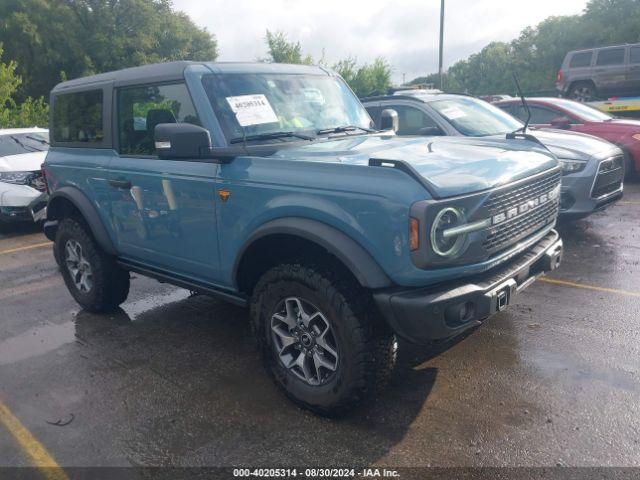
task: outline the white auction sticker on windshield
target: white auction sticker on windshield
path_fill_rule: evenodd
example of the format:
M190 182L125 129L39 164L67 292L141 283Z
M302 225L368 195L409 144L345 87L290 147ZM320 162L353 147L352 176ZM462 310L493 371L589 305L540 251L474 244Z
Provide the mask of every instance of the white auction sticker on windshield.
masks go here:
M278 122L278 118L268 100L263 94L253 94L247 95L228 97L226 99L232 110L235 114L239 124L244 127L254 125Z

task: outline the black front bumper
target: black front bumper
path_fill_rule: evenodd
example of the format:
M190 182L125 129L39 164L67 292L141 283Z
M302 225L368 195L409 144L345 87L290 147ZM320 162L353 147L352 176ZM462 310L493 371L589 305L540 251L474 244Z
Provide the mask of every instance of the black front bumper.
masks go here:
M0 221L9 222L35 222L43 220L46 216L47 194L43 193L26 206L14 207L4 206L6 207L0 207Z
M562 241L556 231L552 231L523 253L506 263L481 275L474 276L461 281L450 282L425 288L396 289L374 292L374 298L380 311L388 323L399 336L413 343L426 344L436 340L441 340L455 336L472 327L479 325L483 320L507 307L516 295L545 273L555 269L560 265L563 249Z

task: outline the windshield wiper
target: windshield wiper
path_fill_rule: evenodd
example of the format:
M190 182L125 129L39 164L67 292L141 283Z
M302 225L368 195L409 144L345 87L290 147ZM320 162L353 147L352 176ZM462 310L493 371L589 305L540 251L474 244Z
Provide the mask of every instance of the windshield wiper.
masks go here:
M43 139L34 137L32 136L27 136L24 138L27 138L34 141L44 144L49 145L49 142Z
M294 137L306 140L314 140L315 137L308 135L291 131L287 131L285 132L274 132L257 134L234 138L229 141L230 144L241 143L247 141L260 140L275 139L291 137Z
M33 146L24 144L19 138L13 135L10 135L10 138L16 142L16 143L22 147L28 152L36 152L43 151Z
M358 129L368 133L373 133L377 131L373 129L352 125L345 126L340 126L332 128L327 128L319 130L315 133L318 135L322 135L334 133L341 133L353 131L358 130Z

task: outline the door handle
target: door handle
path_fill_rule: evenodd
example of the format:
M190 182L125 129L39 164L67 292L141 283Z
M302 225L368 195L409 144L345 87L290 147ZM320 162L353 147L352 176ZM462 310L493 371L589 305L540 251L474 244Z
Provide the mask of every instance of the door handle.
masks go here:
M116 188L125 189L129 189L133 186L132 185L131 181L123 179L118 179L114 180L110 180L108 181L109 185Z

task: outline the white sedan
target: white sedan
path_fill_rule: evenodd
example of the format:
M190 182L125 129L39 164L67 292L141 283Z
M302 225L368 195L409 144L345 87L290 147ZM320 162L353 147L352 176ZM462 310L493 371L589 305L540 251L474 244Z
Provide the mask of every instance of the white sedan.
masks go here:
M48 130L36 128L26 129L0 129L0 222L31 221L43 220L46 214L46 184L41 172L41 166L44 161L49 145L49 139Z

